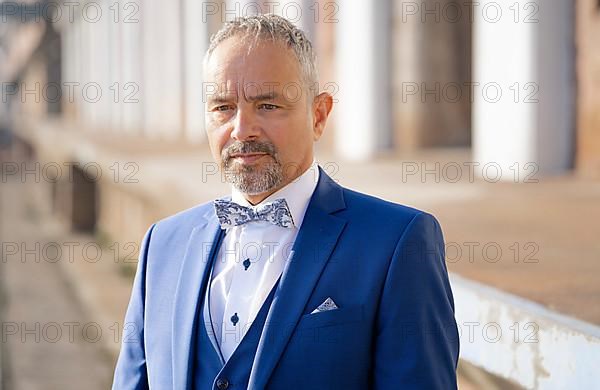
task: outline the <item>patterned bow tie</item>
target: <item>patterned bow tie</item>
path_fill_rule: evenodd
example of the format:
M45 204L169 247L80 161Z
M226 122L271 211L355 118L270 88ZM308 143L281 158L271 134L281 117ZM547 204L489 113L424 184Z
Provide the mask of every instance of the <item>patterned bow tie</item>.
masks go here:
M294 226L293 218L286 202L282 197L271 202L258 206L255 210L251 208L240 205L234 202L222 199L218 199L214 201L214 205L220 224L223 229L247 223L253 221L267 221L278 226L286 228L290 228Z

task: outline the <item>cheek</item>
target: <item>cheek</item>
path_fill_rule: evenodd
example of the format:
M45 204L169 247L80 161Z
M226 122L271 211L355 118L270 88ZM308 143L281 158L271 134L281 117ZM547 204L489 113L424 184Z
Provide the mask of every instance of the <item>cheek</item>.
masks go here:
M280 151L284 151L289 155L294 156L300 154L302 154L307 145L312 144L312 130L310 130L305 127L295 124L295 126L283 127L278 132L274 133L270 136L271 140Z
M275 146L278 153L278 157L281 162L285 164L293 164L299 160L303 155L305 151L304 145L297 139L289 137L279 140L272 140Z
M214 135L216 134L209 134L208 136L208 140L209 146L213 159L215 162L220 163L221 161L221 151L223 147L223 145L220 140Z
M224 147L229 139L228 133L224 127L213 127L207 129L207 135L210 147L213 152L220 155L221 151Z

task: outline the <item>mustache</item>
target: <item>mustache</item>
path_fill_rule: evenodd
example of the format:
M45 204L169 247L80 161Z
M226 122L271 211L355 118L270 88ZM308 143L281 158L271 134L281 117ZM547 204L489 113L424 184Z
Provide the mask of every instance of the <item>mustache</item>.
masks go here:
M233 154L246 153L265 153L274 156L276 152L275 147L272 143L267 141L263 142L257 141L236 141L222 151L222 159L224 163L228 162Z

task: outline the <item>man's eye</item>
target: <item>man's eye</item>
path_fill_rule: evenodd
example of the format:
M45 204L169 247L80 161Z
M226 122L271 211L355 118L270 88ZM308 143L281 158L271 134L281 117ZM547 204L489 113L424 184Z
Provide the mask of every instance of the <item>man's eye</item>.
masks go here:
M278 106L271 104L270 104L264 103L266 104L262 104L259 106L261 109L268 110L274 110L278 108Z
M230 110L232 107L229 105L221 105L214 108L213 107L213 111L223 112L224 111Z

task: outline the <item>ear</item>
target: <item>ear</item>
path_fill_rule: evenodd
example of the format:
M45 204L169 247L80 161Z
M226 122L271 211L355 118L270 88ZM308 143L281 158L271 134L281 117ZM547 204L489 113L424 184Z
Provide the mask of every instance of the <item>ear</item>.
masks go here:
M332 109L333 105L333 99L331 95L327 92L322 92L316 96L313 102L313 140L316 141L321 137L325 128L327 120Z

